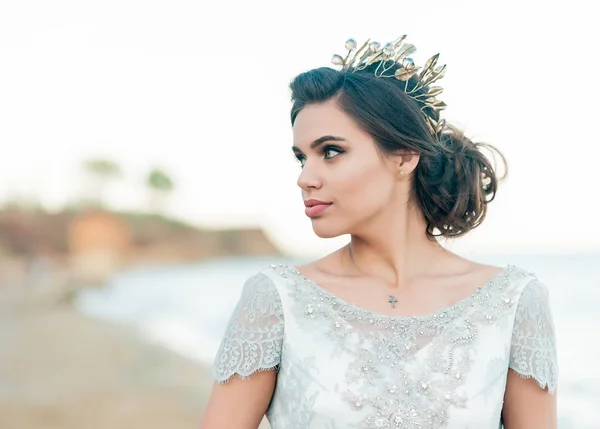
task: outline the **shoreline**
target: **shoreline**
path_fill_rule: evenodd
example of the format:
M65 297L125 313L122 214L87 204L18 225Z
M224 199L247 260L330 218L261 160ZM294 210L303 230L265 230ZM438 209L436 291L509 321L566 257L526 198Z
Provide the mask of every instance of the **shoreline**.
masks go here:
M171 427L186 428L198 428L213 382L209 367L179 355L165 347L147 341L133 328L83 315L70 305L63 303L34 303L25 295L18 297L2 293L0 306L0 426L4 429L67 429L119 427L146 429Z

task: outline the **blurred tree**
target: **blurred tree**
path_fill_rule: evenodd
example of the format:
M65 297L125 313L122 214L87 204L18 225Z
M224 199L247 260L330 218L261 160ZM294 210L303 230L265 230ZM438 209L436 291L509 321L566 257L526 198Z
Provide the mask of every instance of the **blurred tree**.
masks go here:
M38 196L37 196L32 193L26 194L27 193L18 192L13 190L6 198L4 202L0 206L0 210L4 210L19 209L32 212L43 210L43 206Z
M147 177L146 184L150 192L149 201L149 208L151 212L159 213L163 213L166 207L167 200L173 190L174 186L173 182L169 175L163 170L159 168L153 168L149 173Z
M89 184L86 190L86 202L98 207L102 207L104 204L106 195L105 194L107 189L111 182L118 178L121 178L123 173L120 167L116 162L106 159L89 159L84 162L83 167L89 179Z

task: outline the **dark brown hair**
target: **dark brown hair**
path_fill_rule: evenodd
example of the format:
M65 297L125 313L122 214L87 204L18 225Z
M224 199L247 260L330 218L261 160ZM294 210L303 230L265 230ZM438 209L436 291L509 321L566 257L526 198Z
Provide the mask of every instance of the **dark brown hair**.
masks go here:
M339 71L326 67L314 69L299 75L291 82L292 100L291 121L293 125L298 114L306 105L334 99L340 108L357 122L359 126L372 135L383 154L394 154L401 150L419 153L420 159L414 174L411 198L421 210L427 222L426 234L432 239L437 236L458 237L479 226L485 218L488 203L494 199L499 183L506 175L498 179L494 166L480 150L484 147L500 156L506 174L506 161L502 153L492 145L473 142L454 126L446 124L437 136L433 136L426 123L425 114L439 122L439 112L426 107L405 92L415 88L418 79L416 75L406 83L393 78L379 78L374 75L376 63L361 71ZM429 88L423 88L413 93L417 95L426 93Z

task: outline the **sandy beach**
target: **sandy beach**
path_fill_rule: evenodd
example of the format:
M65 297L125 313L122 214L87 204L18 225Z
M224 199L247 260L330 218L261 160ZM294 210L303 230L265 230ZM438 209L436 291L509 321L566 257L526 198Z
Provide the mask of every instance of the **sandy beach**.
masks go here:
M101 429L198 428L212 383L208 368L161 347L144 341L133 329L85 317L75 311L70 304L2 292L0 299L0 428L5 429Z

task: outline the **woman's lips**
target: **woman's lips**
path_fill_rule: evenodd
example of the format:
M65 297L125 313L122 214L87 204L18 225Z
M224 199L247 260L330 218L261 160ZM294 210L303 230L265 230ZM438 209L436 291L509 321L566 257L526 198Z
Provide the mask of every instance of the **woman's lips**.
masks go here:
M308 207L305 208L305 214L309 217L314 217L319 215L323 213L326 209L330 207L331 203L326 203L328 204L318 204Z

